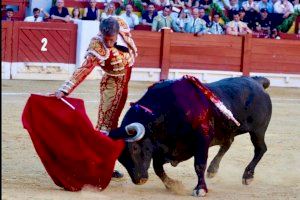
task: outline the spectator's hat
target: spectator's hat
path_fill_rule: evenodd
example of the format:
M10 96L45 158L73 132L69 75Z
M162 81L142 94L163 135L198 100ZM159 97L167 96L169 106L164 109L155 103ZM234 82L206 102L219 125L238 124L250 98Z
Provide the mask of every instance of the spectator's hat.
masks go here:
M261 10L260 8L260 12L268 12L266 8L262 8Z

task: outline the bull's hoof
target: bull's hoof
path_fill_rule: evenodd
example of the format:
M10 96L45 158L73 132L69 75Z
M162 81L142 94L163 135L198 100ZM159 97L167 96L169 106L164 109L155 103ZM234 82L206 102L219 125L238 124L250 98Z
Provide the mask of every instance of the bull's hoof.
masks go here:
M168 177L163 181L163 182L166 188L167 189L174 193L182 195L182 194L187 195L188 191L185 188L181 181L174 180Z
M253 180L253 178L245 179L244 177L242 180L243 185L249 185Z
M192 195L196 197L202 197L206 196L206 190L204 189L195 189L194 188L193 193Z
M208 168L207 171L207 175L206 173L207 178L211 178L215 177L216 173L217 174L219 166L218 168L218 165L217 165L212 162Z
M206 178L211 178L216 177L214 176L218 173L214 172L207 172L206 176L208 177Z
M253 181L254 175L254 171L250 170L248 170L246 169L243 175L242 182L244 185L248 185Z

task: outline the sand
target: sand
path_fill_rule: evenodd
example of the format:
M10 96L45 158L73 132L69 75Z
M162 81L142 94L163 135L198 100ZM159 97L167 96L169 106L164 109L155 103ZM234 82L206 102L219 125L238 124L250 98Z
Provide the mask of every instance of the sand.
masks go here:
M71 199L85 200L92 199L115 199L146 200L150 199L161 200L193 199L200 198L191 196L193 188L196 184L197 180L193 165L193 158L181 163L177 167L173 167L169 164L165 165L167 175L183 183L178 186L176 192L169 191L154 173L152 166L149 170L149 181L143 185L133 185L125 169L118 162L115 167L126 175L122 180L112 181L106 190L101 192L97 191L92 188L87 188L79 192L71 192L65 191L55 185L46 172L35 151L27 131L21 127L21 114L30 93L39 93L44 94L55 91L62 81L40 81L2 80L2 199L38 199L45 200L60 199L64 200ZM248 134L236 137L233 144L221 162L218 174L212 179L206 179L209 191L205 199L300 199L300 89L292 88L269 88L268 91L271 96L273 104L273 115L265 137L268 150L256 168L254 181L248 186L242 185L242 175L245 168L252 158L254 149ZM84 99L88 115L95 125L99 98L98 89L98 81L86 81L74 91L72 96ZM131 82L129 98L122 116L128 108L130 101L134 101L140 98L151 83ZM212 147L209 151L209 162L211 161L219 147Z

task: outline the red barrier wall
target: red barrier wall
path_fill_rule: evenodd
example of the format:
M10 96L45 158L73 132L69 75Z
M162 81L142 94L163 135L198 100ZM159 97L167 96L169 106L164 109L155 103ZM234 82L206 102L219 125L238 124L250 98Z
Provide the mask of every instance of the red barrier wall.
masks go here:
M133 37L136 45L138 49L138 56L136 61L135 66L143 67L160 68L160 64L161 54L160 50L161 46L161 35L160 33L145 31L133 31L132 34Z
M44 62L67 63L75 63L76 52L77 30L77 25L70 23L38 23L18 22L14 22L13 31L13 45L12 47L13 51L12 62ZM44 51L41 49L44 45ZM47 38L45 39L42 41L43 38Z
M1 57L2 61L9 62L11 61L12 51L11 53L12 47L11 48L12 42L12 32L13 24L12 22L8 22L2 21L1 24L2 28L1 29L2 36L1 37Z
M300 74L300 41L294 40L278 40L260 39L252 38L251 56L250 63L251 63L250 70L252 72L258 72L281 73L290 73L294 74L295 73Z
M242 37L231 36L207 35L196 37L190 34L172 33L168 29L161 32L137 31L132 31L133 37L138 48L138 56L135 66L145 68L157 68L161 69L161 78L167 78L169 73L169 68L178 69L211 70L230 71L241 72L246 76L251 72L278 73L300 74L300 40L281 40L253 38L249 35ZM69 23L37 23L15 22L2 22L2 61L15 62L43 62L66 63L75 63L77 34L77 25ZM41 51L43 38L46 38L48 42L46 46L47 51Z

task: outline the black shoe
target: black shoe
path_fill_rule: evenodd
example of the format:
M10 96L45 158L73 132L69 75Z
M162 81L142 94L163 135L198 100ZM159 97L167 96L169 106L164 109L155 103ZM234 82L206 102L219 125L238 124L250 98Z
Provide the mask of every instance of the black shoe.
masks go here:
M120 172L116 170L114 170L112 176L112 178L118 178L119 179L124 177L124 175Z

